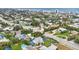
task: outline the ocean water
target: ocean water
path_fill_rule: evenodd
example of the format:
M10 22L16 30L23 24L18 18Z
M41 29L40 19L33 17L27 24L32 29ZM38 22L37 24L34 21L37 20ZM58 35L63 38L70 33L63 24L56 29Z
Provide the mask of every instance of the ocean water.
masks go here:
M79 13L79 8L0 8L0 10L18 10L22 11L25 10L38 11L46 11L55 12L57 10L59 12L64 12L69 13L70 12L75 13Z
M68 12L66 13L70 12L75 13L79 13L79 8L34 8L30 10L36 11L38 10L39 11L44 11L42 10L54 12L57 10L59 12Z

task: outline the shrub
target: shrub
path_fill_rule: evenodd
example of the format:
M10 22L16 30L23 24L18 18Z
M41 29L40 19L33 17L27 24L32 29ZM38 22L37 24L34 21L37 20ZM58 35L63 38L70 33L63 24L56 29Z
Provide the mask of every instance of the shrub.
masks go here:
M50 40L46 40L44 43L45 46L48 47L51 45L51 41Z
M37 37L44 35L43 34L39 32L34 32L36 33L32 33L32 36Z
M5 48L2 46L0 46L0 50L3 50Z
M15 45L11 45L12 50L21 50L21 44L13 44Z
M74 41L77 43L79 43L79 36L76 36Z
M75 36L69 36L67 40L69 41L75 39Z
M24 40L21 41L23 44L30 45L30 41L26 40Z
M24 34L28 34L32 32L31 28L30 30L22 30L21 33Z

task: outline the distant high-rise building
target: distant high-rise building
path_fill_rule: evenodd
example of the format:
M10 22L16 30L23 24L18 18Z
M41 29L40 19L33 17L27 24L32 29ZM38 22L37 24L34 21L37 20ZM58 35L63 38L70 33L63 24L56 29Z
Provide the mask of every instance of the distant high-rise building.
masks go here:
M56 10L56 13L58 13L58 10Z

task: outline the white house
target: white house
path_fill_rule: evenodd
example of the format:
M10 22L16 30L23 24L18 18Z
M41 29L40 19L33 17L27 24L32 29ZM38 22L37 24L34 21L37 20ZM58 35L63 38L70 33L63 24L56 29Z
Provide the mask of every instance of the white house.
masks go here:
M51 31L53 32L51 33L55 34L57 31L57 29Z
M9 42L11 40L4 38L2 39L0 39L0 42Z
M39 22L41 21L40 18L35 18L33 19Z
M32 29L34 34L34 32L38 32L43 33L44 31L44 29L39 27L35 27Z
M0 33L0 42L9 42L10 40L5 38L3 34L2 36Z
M79 23L75 23L71 25L69 25L69 26L77 28L79 28Z
M22 25L23 29L28 29L26 30L32 29L32 26L23 26Z
M47 50L47 47L42 45L39 49L42 50Z
M2 28L2 25L0 23L0 28Z
M27 48L27 50L37 50L36 47L29 45Z
M23 50L27 50L27 45L23 44L22 43L21 47Z
M31 18L27 18L23 20L29 21L33 20Z
M59 27L58 32L63 32L68 30L64 28L60 28Z
M79 18L75 19L72 19L73 22L79 22Z
M32 41L36 44L41 43L43 43L43 38L39 37L36 38Z
M6 31L7 30L12 31L13 29L13 27L7 27L2 30Z
M43 36L47 37L51 37L50 38L54 35L51 33L45 32Z

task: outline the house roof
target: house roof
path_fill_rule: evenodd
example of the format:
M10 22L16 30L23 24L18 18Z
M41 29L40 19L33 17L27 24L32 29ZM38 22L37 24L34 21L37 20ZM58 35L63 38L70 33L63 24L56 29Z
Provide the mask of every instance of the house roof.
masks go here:
M59 30L64 31L68 30L64 28L59 28Z
M43 50L47 50L47 47L46 46L42 46L38 49Z
M27 45L23 44L22 43L21 47L24 51L27 47Z
M36 47L32 46L28 46L27 49L30 50L37 50Z
M32 41L37 44L40 43L44 42L43 41L43 38L39 37L36 38Z
M0 34L0 39L3 39L4 37L4 35Z
M1 39L0 42L9 42L10 40L5 38L3 39Z
M5 50L11 50L11 47L6 46L4 49Z
M21 34L21 39L26 39L26 34Z
M48 47L48 50L56 50L57 47L53 44L50 44L52 45Z

